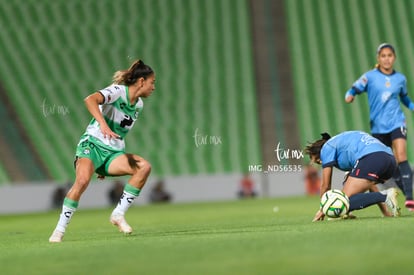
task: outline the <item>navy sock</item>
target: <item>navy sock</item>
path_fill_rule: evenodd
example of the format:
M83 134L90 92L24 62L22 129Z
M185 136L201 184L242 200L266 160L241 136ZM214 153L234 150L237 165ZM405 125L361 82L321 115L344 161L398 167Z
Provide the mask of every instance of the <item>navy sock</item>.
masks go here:
M398 187L403 193L405 195L404 185L403 185L400 172L400 169L397 168L394 173L393 178L393 179Z
M400 172L401 178L404 188L404 193L407 200L412 200L413 198L413 181L413 174L410 166L408 162L409 161L404 161L400 163L399 162L398 167Z
M385 202L387 196L379 192L370 192L368 193L362 193L356 194L352 196L349 198L350 204L349 212L353 211L354 210L359 210L367 207L381 202Z

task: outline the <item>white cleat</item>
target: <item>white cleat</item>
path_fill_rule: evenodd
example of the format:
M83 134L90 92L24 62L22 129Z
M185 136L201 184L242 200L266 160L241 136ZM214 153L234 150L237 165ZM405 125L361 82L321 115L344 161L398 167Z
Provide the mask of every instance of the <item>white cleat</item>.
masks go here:
M54 230L52 234L49 239L49 242L52 243L58 243L62 242L63 236L64 236L64 232L58 231L59 230Z
M118 227L119 231L125 234L131 234L133 230L132 230L131 226L127 223L123 215L111 215L110 220L110 222L114 225Z
M396 188L389 188L386 192L385 194L387 195L385 203L391 212L394 217L400 216L400 208L398 205L398 199L397 201L398 192Z

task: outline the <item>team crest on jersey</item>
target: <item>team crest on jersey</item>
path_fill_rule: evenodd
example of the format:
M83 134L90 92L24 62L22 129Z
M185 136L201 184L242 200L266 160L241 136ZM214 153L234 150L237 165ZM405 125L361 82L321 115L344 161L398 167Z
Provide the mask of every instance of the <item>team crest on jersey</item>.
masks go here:
M88 155L90 154L90 149L88 148L83 150L83 154Z
M388 89L391 85L390 79L387 77L384 79L386 80L385 85Z

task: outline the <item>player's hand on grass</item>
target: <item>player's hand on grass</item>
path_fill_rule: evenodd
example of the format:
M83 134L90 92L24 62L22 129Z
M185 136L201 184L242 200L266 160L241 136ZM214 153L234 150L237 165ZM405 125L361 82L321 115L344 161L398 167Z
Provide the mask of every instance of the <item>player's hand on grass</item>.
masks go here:
M378 205L384 217L393 217L393 215L391 211L389 211L385 203L379 203ZM378 191L373 191L376 192Z
M313 219L312 222L318 221L322 221L323 220L325 215L323 213L321 210L318 210Z
M389 211L387 209L383 210L381 208L382 213L384 217L393 217L393 214Z

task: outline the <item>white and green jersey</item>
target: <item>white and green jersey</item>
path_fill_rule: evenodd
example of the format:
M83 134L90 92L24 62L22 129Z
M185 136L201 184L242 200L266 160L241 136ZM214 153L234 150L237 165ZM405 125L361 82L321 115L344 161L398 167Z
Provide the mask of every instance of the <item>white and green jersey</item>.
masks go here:
M106 122L113 132L114 132L121 137L117 139L109 139L104 137L100 129L99 123L93 118L88 125L85 133L81 138L81 142L88 139L93 142L97 143L112 150L116 150L123 151L125 147L124 139L126 135L133 126L143 108L143 102L140 97L135 104L131 105L129 102L128 87L123 85L112 85L110 86L98 91L104 96L104 103L100 105L100 109L104 117Z

